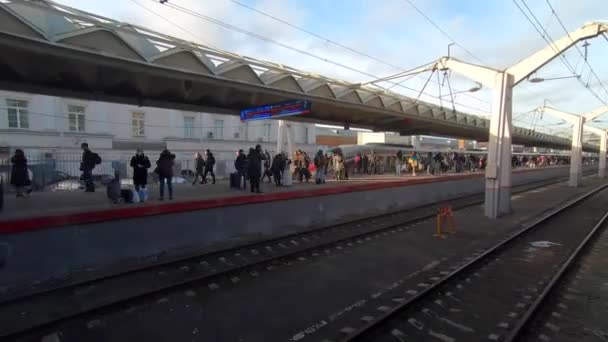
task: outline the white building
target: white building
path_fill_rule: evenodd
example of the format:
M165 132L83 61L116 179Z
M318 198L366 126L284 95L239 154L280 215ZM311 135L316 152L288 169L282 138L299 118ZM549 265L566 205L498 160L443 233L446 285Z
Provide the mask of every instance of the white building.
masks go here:
M216 171L220 176L232 171L235 152L239 149L247 150L259 143L272 154L276 153L278 121L273 120L255 121L243 123L238 116L201 113L63 98L41 95L0 91L0 160L5 160L18 148L23 149L30 161L47 160L79 160L81 153L80 146L81 142L88 142L91 149L100 154L104 161L101 172L111 174L111 161L125 162L130 160L137 146L141 146L154 162L162 149L167 148L176 154L178 162L182 168L192 168L193 153L209 149L215 154L217 162ZM315 124L290 123L294 148L311 152L315 151ZM63 166L65 172L77 173L73 166Z

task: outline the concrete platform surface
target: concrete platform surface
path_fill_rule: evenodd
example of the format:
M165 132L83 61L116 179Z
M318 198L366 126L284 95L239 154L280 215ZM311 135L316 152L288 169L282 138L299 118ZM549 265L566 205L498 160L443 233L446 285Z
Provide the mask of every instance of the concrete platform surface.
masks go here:
M58 279L78 278L78 274L96 273L108 269L129 269L150 261L172 260L187 255L209 253L334 224L446 201L456 201L460 198L483 193L485 185L482 173L431 178L423 177L413 179L374 181L353 181L320 186L309 184L299 185L300 189L281 190L260 195L227 190L227 185L216 184L217 190L230 194L225 197L138 205L124 205L103 209L64 214L60 213L34 217L8 219L0 222L0 287L17 288L29 283L44 283ZM566 177L568 167L520 170L513 174L513 186ZM108 205L101 194L76 193L72 196L96 195Z
M65 191L34 193L30 197L18 198L9 195L5 197L4 209L0 213L0 233L13 233L65 225L98 222L115 219L120 219L212 208L230 205L237 205L305 197L329 195L353 191L362 191L412 184L420 184L483 176L482 172L464 172L459 174L448 173L437 176L422 174L417 176L405 175L398 177L391 175L355 176L343 181L328 180L327 184L317 185L312 181L300 183L296 181L291 187L277 187L266 182L262 183L261 189L265 194L253 194L246 190L230 189L226 181L219 181L215 184L196 185L186 184L174 184L175 200L159 202L159 190L157 185L150 185L148 189L150 198L146 203L114 204L107 199L105 188L99 188L93 193L85 193L81 191ZM518 169L513 172L539 172L539 169ZM562 169L565 167L550 167L546 169Z
M605 182L598 179L587 179L580 188L571 188L563 183L548 186L514 196L513 203L514 213L496 220L484 218L482 207L474 206L455 212L456 234L440 239L434 238L435 220L428 220L367 239L361 242L321 251L304 258L291 261L270 270L261 270L255 274L240 274L238 283L228 279L212 284L202 282L187 289L158 297L141 299L126 307L68 321L51 329L63 342L74 341L280 341L318 341L339 336L340 330L361 326L366 316L406 296L420 291L436 277L440 277L509 234L520 229L522 224L530 221L566 201L580 195Z
M481 173L446 174L439 176L420 175L415 177L409 176L401 176L379 175L363 177L354 177L343 181L328 180L326 184L318 185L313 182L296 182L291 186L278 187L265 181L261 186L262 194L254 194L247 190L230 189L226 181L219 181L215 184L196 185L186 184L174 184L174 200L158 201L159 193L158 186L149 186L149 199L146 203L114 204L107 199L105 189L98 189L93 193L86 193L82 191L70 191L33 193L30 197L19 198L7 195L3 211L0 211L0 233L10 233L45 228L66 223L80 223L93 222L122 218L121 211L128 217L167 213L209 208L221 206L263 202L308 196L319 196L350 191L360 191L374 188L374 184L384 187L393 184L397 185L414 184L474 176L479 177ZM125 211L121 209L139 209Z

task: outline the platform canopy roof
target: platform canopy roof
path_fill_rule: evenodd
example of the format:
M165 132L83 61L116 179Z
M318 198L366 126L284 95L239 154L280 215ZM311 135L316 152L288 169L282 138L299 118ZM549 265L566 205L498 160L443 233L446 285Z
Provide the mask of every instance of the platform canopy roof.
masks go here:
M176 38L141 27L88 13L50 1L2 0L0 6L0 89L185 110L237 115L242 108L303 98L312 102L312 113L288 118L297 120L411 134L436 135L484 141L488 139L489 119L444 108L372 86L359 87L351 83L300 70L284 65L255 59ZM513 127L513 144L569 149L571 140L518 127ZM585 145L586 151L597 151L597 146Z

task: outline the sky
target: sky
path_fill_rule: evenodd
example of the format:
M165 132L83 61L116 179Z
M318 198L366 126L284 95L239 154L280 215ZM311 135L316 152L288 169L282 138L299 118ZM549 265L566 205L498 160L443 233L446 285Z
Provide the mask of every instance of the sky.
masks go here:
M498 69L505 69L548 45L518 8L517 3L534 23L536 19L547 32L545 39L558 39L567 34L562 25L570 32L591 21L608 21L608 7L605 0L496 0L185 0L169 0L170 3L312 54L315 58L239 32L161 4L156 0L54 0L60 3L114 19L139 25L184 39L247 56L291 66L301 70L356 83L369 81L423 65L447 54L449 43L456 42L450 49L451 55L461 60ZM522 82L514 90L513 124L569 137L569 125L549 115L530 112L544 103L570 113L584 113L608 103L608 39L601 36L592 40L586 49L587 61L602 82L594 78L584 60L585 50L581 43L564 54L566 60L555 59L531 76L544 79L580 75L580 79L545 80L541 83ZM485 87L471 94L465 90L476 87L474 81L454 73L448 75L423 73L394 86L391 91L452 108L449 92L465 91L454 95L454 105L457 110L480 116L490 117L493 90ZM591 125L608 129L608 113ZM424 16L428 17L438 28L429 22ZM598 100L590 89L600 96ZM315 34L302 32L299 28ZM386 88L392 84L382 83Z

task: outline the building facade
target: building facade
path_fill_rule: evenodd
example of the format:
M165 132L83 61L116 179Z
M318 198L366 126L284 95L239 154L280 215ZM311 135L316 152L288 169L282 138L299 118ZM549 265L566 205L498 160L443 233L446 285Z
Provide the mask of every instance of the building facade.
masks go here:
M241 122L238 116L202 113L118 104L3 91L0 95L0 160L5 160L18 148L23 149L31 161L50 160L78 160L81 154L80 143L87 142L91 148L102 156L104 163L97 172L111 173L111 163L125 163L130 159L137 147L142 147L153 161L165 147L177 155L178 168L192 169L192 159L195 152L203 152L208 149L214 152L217 161L216 172L222 176L232 172L235 153L241 148L246 151L258 143L272 154L276 153L278 121L272 120ZM315 151L315 124L289 122L293 148L311 152ZM70 174L77 173L72 165L61 170Z

